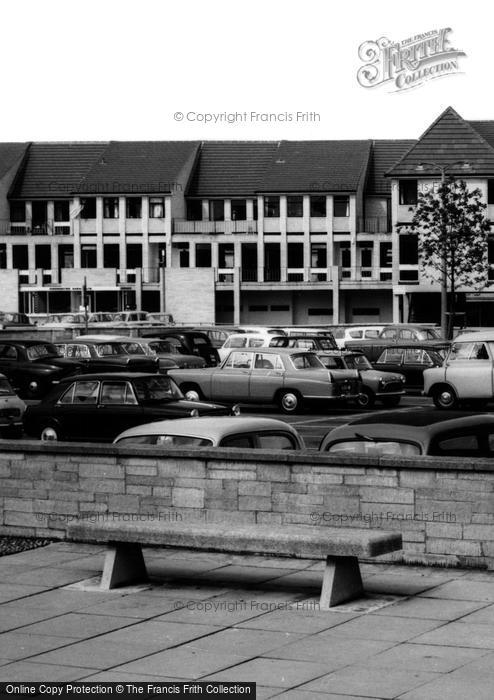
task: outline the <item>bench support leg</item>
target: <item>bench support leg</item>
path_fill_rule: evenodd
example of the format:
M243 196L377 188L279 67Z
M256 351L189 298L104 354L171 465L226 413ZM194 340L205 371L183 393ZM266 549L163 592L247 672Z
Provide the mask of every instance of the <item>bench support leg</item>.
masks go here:
M349 556L328 556L326 560L326 567L324 572L320 603L320 609L326 610L331 607L360 596L363 592L363 588L359 565L357 557Z
M109 590L127 584L147 581L148 577L142 552L141 544L113 544L108 550L105 559L103 572L100 587L104 590Z

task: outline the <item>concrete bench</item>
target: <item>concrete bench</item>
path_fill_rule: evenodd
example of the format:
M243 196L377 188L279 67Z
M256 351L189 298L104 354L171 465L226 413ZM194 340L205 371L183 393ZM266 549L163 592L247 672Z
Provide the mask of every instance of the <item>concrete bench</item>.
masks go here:
M204 524L165 523L151 520L142 522L82 522L68 524L67 536L70 540L94 543L107 542L110 546L106 556L100 587L105 590L148 579L141 546L154 545L234 553L259 553L273 555L286 555L299 558L326 560L320 602L322 610L359 596L363 591L358 557L369 558L402 549L402 537L400 533L364 529L317 527L296 525L271 527L263 525Z

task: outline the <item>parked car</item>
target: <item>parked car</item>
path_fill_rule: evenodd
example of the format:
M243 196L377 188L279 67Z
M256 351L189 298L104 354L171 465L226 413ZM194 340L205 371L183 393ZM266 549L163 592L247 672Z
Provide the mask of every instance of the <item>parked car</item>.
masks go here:
M165 329L159 328L142 334L142 338L157 338L168 341L175 352L186 355L195 355L201 357L205 360L207 366L215 366L219 364L219 357L217 349L212 346L208 337L205 333L189 329L180 329L176 328Z
M114 340L116 336L94 335L85 335L69 341L61 342L54 344L62 357L78 360L82 372L103 372L124 371L147 372L158 372L160 368L159 359L155 356L150 356L139 350L134 354L129 354L120 341Z
M445 339L441 338L440 329L429 326L409 325L401 324L399 325L389 325L384 328L375 339L371 339L351 340L345 341L345 349L358 350L365 354L371 362L375 362L385 348L394 345L412 345L417 344L423 347L429 347L438 351L450 345Z
M201 327L191 328L193 330L205 333L208 337L213 347L220 348L224 343L228 337L234 333L238 333L239 331L237 327L229 326L199 326Z
M9 329L16 330L14 329L22 328L33 329L34 327L29 318L26 314L15 312L10 312L0 311L0 329L4 330Z
M26 405L22 399L18 397L7 378L2 374L0 374L0 434L4 437L16 437L22 435L23 415L26 409Z
M322 364L314 353L292 349L267 348L232 350L220 367L197 370L171 370L170 374L177 382L187 398L231 402L276 404L283 413L298 413L306 402L312 401L339 402L358 398L361 384L356 371L338 372L338 377L334 377Z
M21 398L38 399L45 395L51 388L54 383L59 381L66 376L80 371L80 363L74 360L60 357L56 346L48 342L32 339L20 340L1 338L0 343L0 372L4 374L11 383L15 391Z
M266 334L262 334L246 332L244 333L236 333L232 334L227 338L222 346L218 350L220 361L224 360L232 349L268 347L270 340L273 336Z
M276 335L282 335L286 332L281 327L263 326L241 326L238 330L238 332L261 334Z
M400 373L374 369L367 358L363 353L343 351L328 350L318 352L317 355L326 368L332 371L339 369L349 369L358 370L362 383L361 391L355 402L362 408L372 408L377 400L386 407L397 406L405 393L405 377Z
M423 455L470 457L494 457L494 415L457 412L446 414L432 410L417 410L413 411L393 411L367 415L335 428L323 438L319 450L332 454L349 454L373 456L390 455L410 456Z
M469 402L477 407L485 405L490 401L494 401L494 331L463 334L458 340L453 342L442 366L428 369L424 371L424 394L432 398L436 407L443 409L452 409L457 407L460 402Z
M319 327L307 327L294 326L290 327L284 327L283 329L287 336L329 336L333 337L332 331L327 328Z
M296 348L315 351L318 354L330 350L337 350L338 348L331 333L325 335L297 335L293 334L285 336L274 336L269 339L268 343L269 347L281 347Z
M384 371L397 372L405 377L405 388L407 392L422 392L424 387L424 371L429 368L442 366L444 359L440 353L429 347L425 347L418 345L412 346L393 346L385 349L372 365L377 371Z
M379 335L386 327L385 325L358 326L352 325L346 326L337 326L331 327L331 331L339 348L342 349L346 347L346 341L376 339Z
M304 441L296 429L284 421L268 418L239 416L214 418L205 417L158 421L137 426L122 433L113 442L119 446L152 445L163 447L222 447L251 449L296 450L305 449Z
M153 312L149 312L147 316L146 320L154 323L158 323L162 325L169 326L174 326L174 320L172 314L167 313Z
M219 404L186 400L176 384L169 376L160 374L122 372L118 373L98 373L79 375L60 382L39 405L28 406L24 418L24 430L29 436L43 440L78 440L113 441L122 431L137 425L167 418L182 418L187 416L212 415L218 416L231 414L232 409Z

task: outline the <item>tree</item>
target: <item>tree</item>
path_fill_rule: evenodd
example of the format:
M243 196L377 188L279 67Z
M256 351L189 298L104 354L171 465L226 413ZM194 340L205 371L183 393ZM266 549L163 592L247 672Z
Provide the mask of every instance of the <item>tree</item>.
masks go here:
M406 226L402 225L398 227L398 233L405 227L407 231L418 235L418 249L420 265L425 276L435 279L439 276L445 292L442 298L441 318L445 319L448 312L450 321L447 328L441 328L448 339L451 335L454 321L456 289L460 286L466 286L478 290L485 286L488 278L487 271L487 235L490 230L490 221L485 217L486 205L482 200L482 193L480 189L469 190L465 181L443 177L437 190L420 193L411 223Z

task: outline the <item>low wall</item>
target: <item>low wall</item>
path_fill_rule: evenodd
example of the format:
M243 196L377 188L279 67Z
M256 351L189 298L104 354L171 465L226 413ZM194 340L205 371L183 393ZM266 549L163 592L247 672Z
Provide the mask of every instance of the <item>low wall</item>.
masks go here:
M305 452L276 454L268 451L246 452L228 449L167 450L74 444L0 441L0 533L63 538L67 521L75 518L127 520L147 519L220 521L238 523L301 524L373 528L402 531L404 540L404 552L387 558L409 562L494 568L494 462L488 459L420 458L367 458L330 456Z

